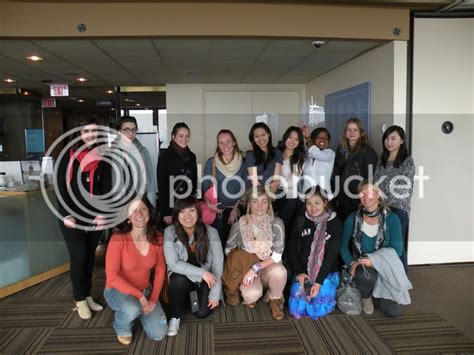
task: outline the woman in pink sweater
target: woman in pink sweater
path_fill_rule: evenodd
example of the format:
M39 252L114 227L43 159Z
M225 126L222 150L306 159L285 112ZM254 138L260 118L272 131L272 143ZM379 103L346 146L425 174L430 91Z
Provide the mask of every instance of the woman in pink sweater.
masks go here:
M109 243L106 256L106 287L103 293L108 304L115 312L115 321L113 325L119 342L128 346L132 340L132 327L135 319L139 319L145 332L149 338L159 341L163 339L167 332L167 322L165 314L158 300L163 283L166 269L163 251L163 239L161 234L157 231L154 223L155 219L155 213L152 206L145 196L140 199L135 200L130 203L128 209L128 219L118 226ZM150 283L150 274L154 270L154 281Z

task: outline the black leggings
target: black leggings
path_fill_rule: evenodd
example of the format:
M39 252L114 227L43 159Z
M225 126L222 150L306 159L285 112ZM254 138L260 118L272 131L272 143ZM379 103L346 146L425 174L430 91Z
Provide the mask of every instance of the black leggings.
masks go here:
M63 221L60 221L60 227L70 255L70 277L73 289L73 296L75 301L83 301L86 297L91 296L92 278L95 260L95 252L101 236L101 231L86 231L64 227Z
M216 228L219 234L219 237L221 241L223 250L225 249L225 247L228 237L230 231L231 225L228 224L228 221L232 208L225 208L222 213L217 214L216 217L215 221L213 222L212 227Z
M360 292L362 298L367 298L371 297L378 277L378 273L374 268L370 267L365 267L365 272L362 264L356 267L354 278L355 283L356 281L357 288ZM395 318L399 316L401 312L403 306L398 304L391 300L380 298L377 302L380 309L386 316Z
M204 281L199 284L196 284L191 281L184 275L173 273L170 278L168 293L169 303L169 318L181 318L182 312L185 306L190 304L190 300L189 293L194 290L197 290L199 303L199 310L194 314L199 318L206 318L211 314L211 310L208 307L208 298L210 290L208 286Z

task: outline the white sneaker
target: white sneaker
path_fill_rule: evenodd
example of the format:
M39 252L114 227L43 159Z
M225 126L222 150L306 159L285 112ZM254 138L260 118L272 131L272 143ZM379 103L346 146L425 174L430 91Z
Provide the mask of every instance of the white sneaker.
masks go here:
M92 298L93 297L87 296L89 297L86 297L87 304L90 310L98 312L99 311L103 310L103 306L95 302Z
M86 300L84 300L82 301L76 302L76 306L73 310L77 311L80 318L83 319L89 319L93 316L92 315L91 311L88 305Z
M373 302L372 297L368 297L370 298L362 298L362 302L363 312L368 315L370 315L374 313L374 306Z
M167 336L173 336L177 335L179 331L180 319L172 318L171 318L169 322Z

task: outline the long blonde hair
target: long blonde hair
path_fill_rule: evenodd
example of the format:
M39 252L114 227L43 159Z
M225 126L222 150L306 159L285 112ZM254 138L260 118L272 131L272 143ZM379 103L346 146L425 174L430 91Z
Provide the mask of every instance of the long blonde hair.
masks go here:
M272 206L272 200L271 198L264 187L260 185L252 187L252 186L247 189L246 192L243 197L243 201L246 206L246 215L250 215L251 213L250 206L250 202L253 198L257 197L257 198L263 195L267 196L268 202L268 209L267 213L273 220L274 218L274 214Z
M364 147L368 145L368 137L364 129L362 122L358 117L352 117L347 120L340 140L339 147L340 151L349 151L356 150L360 147ZM348 127L347 126L352 123L356 125L360 133L360 137L357 142L355 146L351 148L348 141L346 137L346 131Z

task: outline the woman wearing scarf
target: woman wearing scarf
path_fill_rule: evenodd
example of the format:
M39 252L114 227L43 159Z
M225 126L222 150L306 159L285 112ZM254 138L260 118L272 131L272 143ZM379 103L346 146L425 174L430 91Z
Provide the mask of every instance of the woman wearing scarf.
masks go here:
M361 120L357 118L349 118L346 123L342 138L336 153L331 180L332 193L336 196L335 201L337 205L336 211L343 222L350 213L354 212L358 209L359 201L357 197L357 186L359 181L369 178L369 169L375 170L377 159L377 155L373 148L369 145L367 135L364 130ZM346 180L350 180L347 185Z
M238 206L239 200L245 191L245 186L247 179L247 173L243 158L234 134L230 130L222 129L217 135L217 146L215 155L207 160L204 171L204 176L214 176L217 190L217 205L212 204L207 200L205 196L203 198L209 208L217 213L216 218L212 226L218 230L219 235L223 248L225 247L231 226L238 218ZM211 185L211 180L207 179L203 181L202 187L203 193L209 189Z
M167 150L159 157L157 169L159 196L159 204L160 218L168 225L172 223L172 213L174 202L177 198L185 198L190 195L195 193L197 186L197 174L196 155L189 149L190 135L190 129L185 123L181 122L174 125L171 135L171 143ZM173 181L173 188L170 192L170 181Z
M344 225L343 238L341 248L341 255L346 266L350 268L351 275L354 279L361 294L364 313L371 314L375 311L372 296L378 277L378 273L371 263L370 254L374 253L380 249L392 248L400 258L403 251L403 244L400 221L397 215L385 206L380 189L364 180L358 187L361 207L355 212L349 215ZM401 311L401 305L389 299L378 298L379 308L385 314L392 317L398 316ZM401 261L398 259L399 267L405 275Z
M332 312L336 305L336 292L340 278L338 270L338 258L342 237L342 224L333 211L328 206L327 193L318 186L307 191L305 202L305 212L303 216L298 216L292 227L288 254L291 271L297 276L291 287L289 301L289 312L297 319L306 316L316 319Z
M238 248L248 253L257 255L260 261L253 264L243 277L242 283L239 289L243 298L243 304L250 308L254 308L258 300L262 297L264 288L268 289L263 301L269 302L272 316L276 321L284 318L283 307L283 292L287 279L287 271L281 262L285 241L285 234L283 222L278 218L274 218L270 199L264 187L257 186L248 190L246 195L247 205L247 214L243 216L232 226L225 249L225 255L229 254L231 250Z
M116 153L121 156L121 164L118 165L123 169L117 171L120 175L113 174L113 187L117 182L119 185L120 196L131 195L126 202L140 190L142 195L146 195L151 204L156 208L156 178L153 169L149 152L141 143L137 138L138 126L136 118L131 116L122 116L116 124L116 129L118 133L118 137L113 143L113 147L116 148ZM143 187L139 184L145 184Z
M105 221L104 215L91 202L95 195L102 195L108 192L110 188L110 165L103 160L96 143L99 134L97 121L93 118L86 118L79 122L80 131L75 135L77 139L70 149L61 156L58 165L57 177L58 209L63 218L60 222L60 227L70 255L70 275L73 291L73 295L76 305L76 309L81 319L89 319L92 315L91 311L102 311L102 306L96 303L91 296L92 279L95 257L95 252L100 239Z

